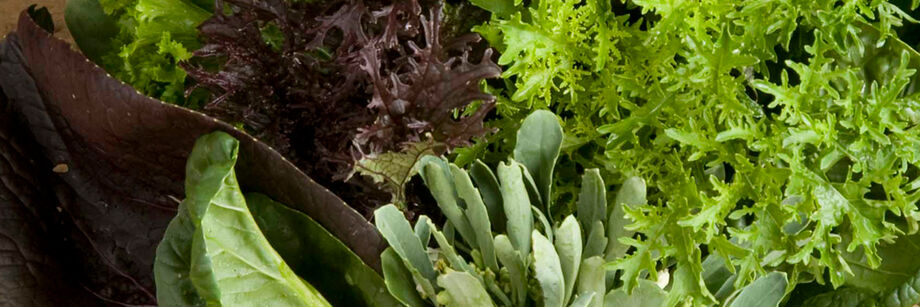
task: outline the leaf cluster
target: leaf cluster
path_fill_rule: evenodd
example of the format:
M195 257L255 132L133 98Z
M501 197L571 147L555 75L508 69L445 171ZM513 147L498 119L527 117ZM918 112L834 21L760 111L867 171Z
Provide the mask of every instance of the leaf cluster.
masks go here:
M211 16L212 3L206 0L85 0L69 4L67 17L79 45L114 77L131 85L144 94L164 101L194 108L203 103L206 97L199 92L190 96L186 96L187 75L178 63L192 59L192 51L200 47L197 26Z
M442 31L442 5L436 2L408 0L390 2L372 1L264 1L228 0L215 2L217 14L200 25L200 33L206 44L194 53L197 59L219 62L218 68L190 64L185 67L198 86L210 90L215 96L203 110L226 120L239 123L260 139L273 145L314 178L344 196L364 194L346 200L359 207L376 207L382 202L379 190L367 179L354 177L350 186L335 183L351 176L355 161L365 158L374 159L389 152L398 152L430 139L437 143L438 155L453 147L468 144L470 139L488 132L481 122L493 106L493 97L480 91L480 80L500 75L499 67L490 61L491 50L478 50L479 61L474 61L472 48L479 39L475 34L459 35ZM477 108L459 114L474 102Z
M546 111L537 111L525 119L517 137L531 142L518 142L513 159L498 165L497 174L479 160L467 171L441 159L429 156L422 160L421 174L447 220L441 229L425 216L418 219L413 228L400 211L390 204L375 211L376 226L391 246L381 254L387 289L402 303L413 306L666 306L668 295L655 281L659 278L653 270L649 277L620 284L616 282L617 270L608 270L606 262L622 256L631 240L625 235L627 222L623 217L623 208L634 208L645 203L645 186L641 179L631 178L616 195L614 204L608 205L604 182L596 168L587 170L582 178L576 213L560 220L552 220L551 202L546 202L563 135L556 116ZM739 291L733 291L729 300L733 306L775 306L783 298L787 281L784 273L773 272ZM633 267L624 268L620 274L632 274ZM432 236L438 247L428 248ZM677 286L672 286L669 291L684 291Z
M497 111L503 118L490 123L507 132L531 109L548 108L561 115L566 135L553 198L563 205L577 196L575 176L580 169L598 168L606 184L616 188L635 175L648 183L648 203L624 211L633 223L627 228L642 234L629 242L631 252L611 266L627 272L619 276L624 283L632 283L645 273L671 267L674 278L669 303L709 304L716 291L703 283L705 257L718 255L732 275L735 290L772 271L786 272L791 280L787 293L797 284L814 282L839 287L856 283L855 265L843 255L861 255L860 265L873 269L886 262L878 249L918 230L918 172L916 99L918 53L898 37L907 37L898 28L914 20L911 13L918 3L875 1L594 1L560 0L523 2L509 1L473 1L492 13L492 20L476 29L501 53L498 63L505 66L504 84L490 89L499 96ZM498 135L459 153L457 160L467 164L489 151L509 153L513 144ZM554 215L575 211L574 206L557 205Z

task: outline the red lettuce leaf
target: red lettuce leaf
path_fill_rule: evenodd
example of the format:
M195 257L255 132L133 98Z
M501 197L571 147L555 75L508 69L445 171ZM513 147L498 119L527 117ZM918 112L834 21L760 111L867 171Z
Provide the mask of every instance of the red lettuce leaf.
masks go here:
M195 53L201 59L221 62L219 71L186 64L185 68L198 85L212 91L215 97L204 111L228 121L243 123L254 135L274 146L312 177L344 197L349 204L368 212L391 198L364 177L351 177L347 183L340 182L351 174L355 161L364 156L399 150L409 143L427 140L429 134L447 150L486 133L481 121L492 108L494 99L479 89L481 79L500 76L500 68L490 60L491 51L482 52L478 65L468 60L474 43L480 41L478 36L449 34L452 39L446 46L441 45L441 5L439 1L339 1L301 2L277 0L217 0L215 12L225 12L228 6L232 14L216 14L199 27L206 45ZM266 29L277 29L283 39L280 43L264 39ZM455 116L457 110L463 110L476 101L482 101L471 115Z

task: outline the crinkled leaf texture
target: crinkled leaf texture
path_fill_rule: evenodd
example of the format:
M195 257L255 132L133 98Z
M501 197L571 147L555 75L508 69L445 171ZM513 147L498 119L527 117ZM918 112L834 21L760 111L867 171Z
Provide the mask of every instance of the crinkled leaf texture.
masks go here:
M134 89L110 77L63 41L54 39L22 13L17 31L6 38L0 48L0 85L4 98L0 155L3 163L0 169L0 208L9 209L0 211L0 249L12 256L2 258L0 305L91 305L112 302L143 305L155 303L152 268L155 249L169 221L176 213L176 200L183 195L184 164L197 136L217 130L225 131L240 140L240 159L236 169L242 186L246 191L263 193L315 219L372 267L379 271L379 255L385 245L376 230L359 214L301 172L266 145L222 122L188 110L163 103L139 94Z
M163 242L159 245L154 269L158 292L157 296L160 304L172 306L217 306L331 306L314 287L300 279L273 248L263 234L251 213L237 181L234 169L237 159L239 142L225 132L216 132L200 137L189 157L186 174L186 198L179 206L179 213L167 229Z
M197 108L207 96L202 93L185 97L186 73L177 63L191 59L191 51L199 47L197 25L209 17L212 5L199 0L76 0L67 2L66 21L77 45L91 59L102 66L115 77L131 85L143 93L164 101Z
M384 184L384 189L377 188L372 179L352 175L356 160L367 158L366 162L378 157L388 160L387 152L399 152L431 138L440 144L437 154L443 154L447 149L465 144L489 131L482 123L494 104L493 97L480 90L482 80L499 76L501 70L490 60L491 50L474 50L480 37L473 35L455 36L442 29L442 2L409 0L393 1L351 1L217 0L218 13L201 25L199 30L206 45L195 52L195 60L219 62L217 69L203 65L186 65L189 76L216 96L204 107L204 111L229 121L241 123L256 136L278 149L311 176L343 196L352 205L369 212L390 200L382 190L393 190L392 184Z

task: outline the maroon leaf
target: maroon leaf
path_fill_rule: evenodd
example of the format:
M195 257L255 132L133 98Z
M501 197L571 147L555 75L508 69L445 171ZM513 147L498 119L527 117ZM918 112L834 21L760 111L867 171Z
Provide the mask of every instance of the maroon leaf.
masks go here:
M446 48L441 45L441 1L398 0L394 1L290 1L216 0L215 16L200 25L201 35L206 44L196 55L221 64L216 70L209 67L185 65L190 77L216 95L204 111L231 122L241 122L258 137L272 145L312 177L344 197L352 205L368 213L391 198L363 176L350 177L355 161L366 155L397 151L407 143L423 141L429 133L448 150L486 133L482 120L493 106L493 97L479 90L480 81L500 75L500 68L490 60L491 51L486 51L477 65L468 61L471 45L479 41L479 37L471 34L451 39ZM263 30L274 27L280 30L284 42L274 48L263 37ZM455 118L455 112L471 105L475 101L483 101L472 115ZM224 10L225 5L235 9Z

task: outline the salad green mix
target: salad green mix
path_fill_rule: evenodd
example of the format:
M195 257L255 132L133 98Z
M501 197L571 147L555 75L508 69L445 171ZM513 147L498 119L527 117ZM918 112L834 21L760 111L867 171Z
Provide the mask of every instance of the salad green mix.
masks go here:
M273 299L308 304L361 303L464 306L680 306L915 306L920 300L920 239L920 147L920 0L323 0L71 0L66 19L82 52L113 76L146 95L214 116L270 145L287 161L338 195L377 226L380 235L366 241L390 244L350 254L359 240L341 237L341 223L329 234L306 214L282 219L284 205L235 185L236 143L227 135L203 136L189 158L184 200L157 253L156 270L160 302L181 305L259 303L243 293L262 286ZM16 106L44 97L57 104L68 95L29 94L58 86L30 68L42 45L25 43L39 30L30 30L6 45L0 68L34 77L37 88L0 78L0 102ZM108 94L142 99L118 86ZM344 274L344 279L314 277L329 264L325 273ZM312 244L322 247L315 258L304 257ZM342 255L345 264L334 265L330 254ZM65 122L84 118L64 112ZM281 244L299 237L303 245ZM66 89L90 87L68 82ZM94 103L73 96L74 104ZM229 245L241 254L226 254Z

